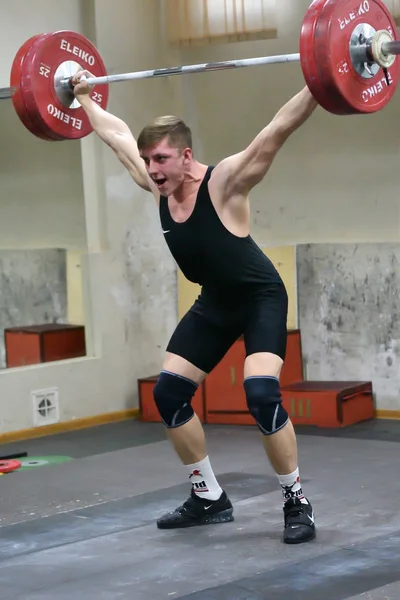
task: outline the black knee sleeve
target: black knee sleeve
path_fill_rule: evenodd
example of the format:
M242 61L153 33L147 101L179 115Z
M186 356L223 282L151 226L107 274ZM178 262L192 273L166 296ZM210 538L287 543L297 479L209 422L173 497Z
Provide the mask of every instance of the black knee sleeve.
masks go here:
M288 420L288 414L282 405L279 380L273 377L249 377L244 380L244 385L249 412L254 418L261 431L264 435L270 435L275 433L285 426Z
M197 389L198 385L189 379L162 370L153 391L153 396L163 423L169 428L179 427L187 422L194 416L194 412L190 402Z

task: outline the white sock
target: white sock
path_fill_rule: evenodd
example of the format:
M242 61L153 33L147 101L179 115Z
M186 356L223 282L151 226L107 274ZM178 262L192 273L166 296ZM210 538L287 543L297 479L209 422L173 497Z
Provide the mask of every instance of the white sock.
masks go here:
M192 485L192 488L196 495L201 498L205 498L212 501L219 499L222 493L222 490L216 479L209 460L208 455L203 460L190 465L186 465L189 471L189 479Z
M293 473L286 475L277 475L282 491L284 502L285 502L290 498L297 498L304 504L309 504L303 493L300 480L299 471L298 467Z

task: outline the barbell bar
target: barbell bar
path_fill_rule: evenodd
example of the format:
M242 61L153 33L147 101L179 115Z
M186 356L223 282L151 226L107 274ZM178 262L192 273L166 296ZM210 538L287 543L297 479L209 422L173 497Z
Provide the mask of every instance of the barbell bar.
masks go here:
M91 74L87 79L87 83L96 87L91 93L91 98L106 110L110 83L152 78L300 61L305 81L314 97L325 110L337 115L373 113L381 109L393 98L400 76L400 64L396 57L400 52L396 23L383 0L313 0L306 13L301 28L299 53L179 66L121 74L109 75L97 49L86 37L71 31L61 31L37 35L29 39L19 50L12 65L10 81L11 87L0 89L0 99L11 98L17 113L25 127L35 135L49 141L81 138L92 132L88 118L72 91L72 78L79 71L87 71Z
M398 41L391 41L387 42L383 42L381 49L383 54L386 55L392 54L393 55L399 55L400 53L400 42Z
M3 87L5 88L0 88L0 100L6 99L10 99L12 96L13 92L12 88L8 87Z
M271 56L216 62L165 68L121 74L99 77L88 77L86 80L89 85L109 84L109 83L143 79L158 77L199 73L203 72L247 67L281 63L296 62L300 62L300 53ZM68 79L61 83L66 87L70 85L70 80Z
M282 55L259 57L209 63L204 63L192 65L187 65L150 70L146 70L122 74L109 75L100 77L93 77L85 78L89 85L99 85L143 79L188 74L192 74L210 71L231 69L232 68L240 68L252 66L260 66L270 64L293 62L300 62L300 52L287 55ZM5 100L13 97L13 89L9 87L0 89L0 98ZM71 77L58 80L61 87L67 91L71 89Z

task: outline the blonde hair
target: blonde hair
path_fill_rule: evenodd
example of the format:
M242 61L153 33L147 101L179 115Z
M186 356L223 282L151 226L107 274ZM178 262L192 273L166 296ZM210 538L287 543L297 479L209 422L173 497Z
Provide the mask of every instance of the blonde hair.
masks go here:
M176 147L182 150L186 148L192 149L192 134L190 128L185 124L183 120L177 117L168 115L156 118L153 122L146 126L141 132L138 138L137 143L140 152L155 145L167 137L169 143L172 147Z

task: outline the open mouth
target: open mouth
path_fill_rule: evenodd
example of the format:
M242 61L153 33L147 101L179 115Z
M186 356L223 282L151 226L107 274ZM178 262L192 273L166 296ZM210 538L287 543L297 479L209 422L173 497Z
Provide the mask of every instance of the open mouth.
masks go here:
M165 178L161 178L159 179L155 179L154 182L156 183L157 187L161 188L166 182L168 180Z

